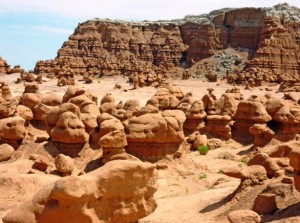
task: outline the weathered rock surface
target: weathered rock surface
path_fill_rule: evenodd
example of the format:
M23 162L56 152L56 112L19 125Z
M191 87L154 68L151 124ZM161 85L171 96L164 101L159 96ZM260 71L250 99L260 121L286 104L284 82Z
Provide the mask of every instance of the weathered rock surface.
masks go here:
M169 154L174 154L178 151L180 143L184 141L183 124L186 118L183 112L179 110L165 110L164 112L155 114L144 114L137 117L133 117L128 120L128 125L125 130L127 137L128 145L126 149L129 153L135 156L144 160L155 161L160 159L164 157Z
M228 219L230 222L231 223L259 223L261 222L261 218L260 217L256 212L249 210L236 210L238 211L233 211L228 214Z
M10 65L8 64L6 60L4 60L1 56L0 58L0 74L6 74L8 73L10 69Z
M0 162L2 161L6 161L10 159L15 150L14 149L13 147L7 144L1 144L0 147Z
M31 202L22 205L11 210L3 219L3 223L23 223L25 218L27 223L68 222L78 223L87 222L100 222L111 223L115 222L132 223L152 213L156 207L156 203L153 196L157 188L156 181L157 176L155 168L155 165L138 161L111 161L101 168L80 177L74 176L69 176L61 179L52 184L46 186L37 193Z
M158 82L158 75L164 75L171 71L175 74L182 74L182 67L189 67L201 60L207 58L224 49L231 48L248 53L249 62L242 71L236 75L233 68L230 64L224 64L233 82L258 85L264 82L279 82L283 80L294 80L298 78L299 72L299 9L285 4L281 4L268 8L248 8L216 10L208 14L196 16L188 16L180 20L145 22L131 22L93 19L80 24L58 52L57 56L54 60L38 61L35 68L35 73L46 73L63 78L66 84L74 84L69 82L75 74L103 76L121 74L131 77L138 87L148 83ZM240 64L240 58L234 59L236 64ZM217 78L216 73L211 75Z
M233 118L234 118L235 121L234 126L234 132L235 136L239 141L243 141L245 142L253 140L253 138L251 134L249 134L249 128L253 126L255 124L265 124L269 121L272 120L271 116L268 114L263 104L259 102L255 101L241 101L238 105L237 110Z

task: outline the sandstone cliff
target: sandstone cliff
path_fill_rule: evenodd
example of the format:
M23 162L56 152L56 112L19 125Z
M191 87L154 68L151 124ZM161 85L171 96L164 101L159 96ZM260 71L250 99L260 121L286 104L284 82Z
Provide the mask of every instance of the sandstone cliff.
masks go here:
M35 68L35 73L50 73L55 75L74 74L86 74L102 76L107 75L116 75L120 74L128 76L132 74L148 74L154 72L158 74L181 74L183 69L190 67L202 59L210 57L220 50L231 48L241 52L247 52L249 61L240 75L233 78L235 82L239 82L250 79L255 82L268 81L278 81L298 78L299 74L300 16L300 9L284 4L280 4L270 8L255 8L225 9L214 11L208 14L196 16L187 16L183 19L166 21L145 22L130 22L94 19L80 24L58 52L57 56L54 60L38 61Z

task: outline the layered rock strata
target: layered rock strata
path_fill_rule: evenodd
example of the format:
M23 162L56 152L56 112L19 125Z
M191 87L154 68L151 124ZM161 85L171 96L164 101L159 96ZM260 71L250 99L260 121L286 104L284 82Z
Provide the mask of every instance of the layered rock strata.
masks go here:
M126 149L129 153L134 155L143 160L156 161L163 158L167 155L174 155L179 149L180 144L184 141L183 124L186 118L183 112L179 110L166 110L162 113L150 114L152 113L145 114L135 117L133 117L128 120L128 124L125 130L127 137L128 145Z
M202 59L207 58L224 49L231 48L241 52L248 52L249 62L240 74L228 74L233 82L242 83L249 82L259 85L263 82L279 82L283 80L294 80L299 78L299 32L300 28L299 15L299 9L285 4L280 4L270 8L255 8L225 9L214 11L208 14L196 16L187 16L183 19L179 20L148 22L130 22L94 19L80 24L58 52L57 56L54 60L38 61L35 68L35 73L46 73L60 77L69 77L75 74L104 76L120 74L133 77L135 76L144 77L151 83L154 76L170 73L181 74L183 69L192 66ZM136 82L140 85L148 82L143 79L143 83ZM232 69L226 69L232 73Z

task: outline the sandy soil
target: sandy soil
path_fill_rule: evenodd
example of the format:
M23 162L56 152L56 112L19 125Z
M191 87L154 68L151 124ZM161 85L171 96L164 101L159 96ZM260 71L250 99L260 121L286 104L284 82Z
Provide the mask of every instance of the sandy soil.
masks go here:
M226 167L235 166L242 168L245 164L243 161L247 155L239 155L241 151L249 149L231 140L226 142L224 147L214 150L209 151L207 155L200 155L197 151L186 154L180 159L166 159L158 162L168 165L167 169L159 170L158 190L155 195L158 205L154 213L139 221L141 223L196 223L200 222L204 223L227 222L226 216L221 214L227 209L225 203L220 206L213 207L208 211L208 206L216 203L226 196L233 192L239 184L239 180L225 176L221 172L222 168ZM37 176L25 174L31 164L24 161L19 161L10 166L6 163L0 163L0 219L11 207L30 199L39 188L57 179L49 175L43 175ZM100 100L106 93L110 92L115 97L117 102L122 101L124 102L129 99L138 99L143 107L150 97L155 93L157 89L150 87L146 87L135 90L126 82L126 78L118 77L95 80L92 84L85 84L77 80L77 84L97 95ZM195 99L201 99L202 96L207 93L207 88L214 88L216 96L219 97L228 89L233 87L223 83L209 83L198 80L171 80L171 82L177 84L185 92L192 92ZM17 73L12 75L0 76L0 80L8 83L14 96L18 96L22 94L24 88L23 84L15 84L14 82L19 76ZM56 87L56 80L48 80L40 86L40 93L55 93L63 95L68 87ZM276 93L278 86L270 87L272 91L266 90L265 87L256 88L252 91L241 89L245 99L253 95L263 95L268 92L282 97L282 93ZM114 89L115 84L120 84L123 89Z
M108 77L95 80L92 84L85 84L77 78L76 85L81 86L97 96L100 99L108 92L112 94L115 98L117 102L122 101L124 102L129 99L138 99L143 106L152 95L154 95L157 89L153 87L145 87L137 89L132 89L132 85L127 82L127 78L118 76L116 77ZM207 88L214 88L214 94L219 98L227 89L231 89L233 87L223 82L206 82L202 80L169 80L168 82L174 83L180 87L185 93L192 92L195 99L201 99L202 96L207 93ZM68 87L68 86L61 87L57 87L56 83L58 83L56 79L51 80L44 78L45 82L40 86L40 92L44 94L49 93L54 93L63 95ZM22 83L16 85L15 81L19 76L19 74L12 74L10 75L1 75L0 80L8 83L14 96L18 96L23 93L24 87ZM264 87L258 87L251 91L249 90L244 90L243 87L240 87L245 99L246 99L252 95L256 95L258 96L263 95L267 93L274 93L278 90L278 86L266 86ZM120 84L122 87L122 89L116 89L114 88L116 84ZM283 93L276 93L279 97L283 97ZM270 90L266 90L267 87Z

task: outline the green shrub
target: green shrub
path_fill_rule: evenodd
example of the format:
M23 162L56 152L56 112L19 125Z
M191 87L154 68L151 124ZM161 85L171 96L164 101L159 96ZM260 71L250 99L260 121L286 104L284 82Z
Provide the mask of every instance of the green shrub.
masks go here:
M208 153L209 149L209 147L207 146L200 146L199 145L198 150L201 155L206 155Z
M206 179L207 178L207 174L202 172L202 173L199 174L199 179Z

